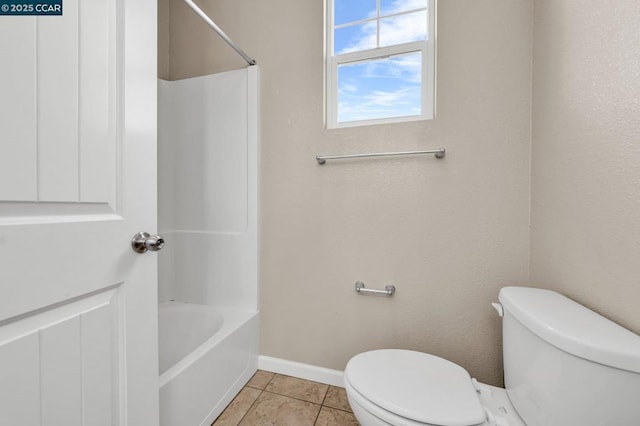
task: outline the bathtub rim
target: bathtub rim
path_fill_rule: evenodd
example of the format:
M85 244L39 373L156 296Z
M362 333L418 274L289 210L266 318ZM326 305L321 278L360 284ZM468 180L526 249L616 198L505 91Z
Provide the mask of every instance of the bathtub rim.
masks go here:
M213 309L209 306L199 304L170 301L170 303L159 304L158 315L159 319L158 326L159 360L159 376L163 374L221 330L224 325L224 316L219 309ZM186 337L185 341L181 340L186 336L192 336L192 338ZM190 350L185 351L186 347Z
M230 335L243 325L259 315L259 311L235 309L224 307L177 301L166 301L158 304L159 309L164 306L168 306L176 304L189 304L209 307L219 313L223 316L223 323L221 328L213 335L206 340L199 346L166 370L166 371L159 375L159 388L161 388L179 375Z

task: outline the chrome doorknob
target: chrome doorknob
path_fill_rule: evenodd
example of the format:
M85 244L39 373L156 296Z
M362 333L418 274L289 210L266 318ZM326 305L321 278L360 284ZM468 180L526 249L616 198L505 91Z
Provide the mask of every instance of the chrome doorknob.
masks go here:
M165 243L164 239L158 235L151 235L146 232L140 232L135 234L131 241L132 246L133 250L137 253L144 253L148 251L159 251L164 247Z

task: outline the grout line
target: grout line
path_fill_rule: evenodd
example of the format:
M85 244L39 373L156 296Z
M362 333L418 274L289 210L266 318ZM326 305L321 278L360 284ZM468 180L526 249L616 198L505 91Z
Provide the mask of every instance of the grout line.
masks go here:
M322 407L323 409L324 405L320 405L320 409L319 409L313 424L314 424L314 426L316 425L320 414L322 411Z
M248 384L243 387L245 388L249 388L258 390L263 391L264 389L254 386L252 386Z
M319 411L314 422L314 426L316 425L321 412L322 412L323 407L325 407L324 403L326 399L330 386L331 385L327 386L327 390L325 392L324 396L322 400L321 406Z
M325 406L324 405L324 404L326 400L326 398L328 394L329 388L330 390L330 385L328 386L322 401L321 405Z
M265 386L263 390L264 392L268 386L275 378L278 374L279 373L274 373L270 380L269 381Z
M275 392L264 390L263 392L269 393L274 395L281 396L295 400L304 402L309 403L315 405L322 406L322 404L314 402L313 402L299 398L290 396L288 395L280 394Z
M325 404L327 395L328 395L328 391L332 386L333 385L329 385L329 389L328 387L327 392L325 395L325 398L323 399L322 406L327 408L330 409L336 410L348 413L353 414L353 411L349 411L344 409L331 406L329 406Z
M248 383L243 387L248 387L253 389L257 389L263 391L266 389L266 388L271 382L275 377L275 375L278 373L272 373L273 375L271 379L264 385L264 388L260 388L255 386L253 386ZM263 370L257 370L260 371L265 371ZM255 375L255 373L253 377L252 375L252 379Z
M251 405L246 411L236 425L236 426L240 424L242 421L244 419L254 406L260 397L264 392L262 389L254 401Z
M353 414L353 412L352 411L348 411L343 409L333 407L325 405L322 406L328 409L339 411L351 414Z
M316 419L313 423L314 426L318 423L318 419L320 418L320 413L322 412L322 408L325 407L324 403L327 399L327 395L329 394L329 388L332 386L328 384L327 389L324 393L324 397L322 399L322 403L320 404L320 408L318 411L318 416L317 414Z
M320 410L319 410L315 420L314 422L314 426L315 426L318 420L319 416L322 411L322 408L325 407L324 404L325 401L330 387L330 385L327 385L327 388L323 397L321 404Z

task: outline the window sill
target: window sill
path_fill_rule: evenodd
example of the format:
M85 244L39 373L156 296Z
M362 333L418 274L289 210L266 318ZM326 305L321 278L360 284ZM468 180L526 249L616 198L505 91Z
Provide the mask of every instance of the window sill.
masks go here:
M418 115L414 116L405 116L376 119L365 120L344 122L338 123L328 123L326 127L328 131L329 130L346 128L368 126L409 122L422 121L432 120L434 116L430 115Z

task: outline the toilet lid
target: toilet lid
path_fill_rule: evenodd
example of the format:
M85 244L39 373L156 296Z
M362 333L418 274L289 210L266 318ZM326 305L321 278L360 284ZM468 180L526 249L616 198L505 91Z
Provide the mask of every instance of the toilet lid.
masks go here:
M359 393L369 401L388 411L400 416L420 422L436 425L457 426L468 426L481 424L485 421L486 416L468 372L459 365L435 356L414 351L404 350L386 349L362 353L352 358L347 365L344 375L346 381Z

